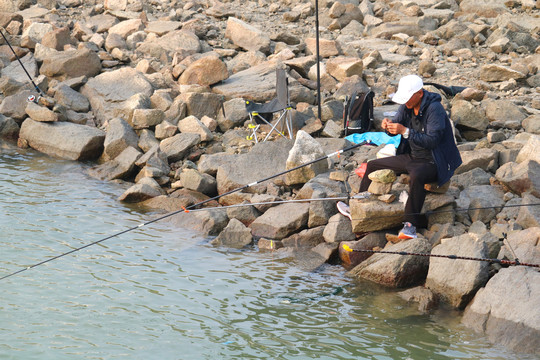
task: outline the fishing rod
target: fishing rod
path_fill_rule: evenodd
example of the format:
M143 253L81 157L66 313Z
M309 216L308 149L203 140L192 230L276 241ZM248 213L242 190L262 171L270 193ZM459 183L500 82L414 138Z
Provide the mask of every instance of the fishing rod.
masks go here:
M262 179L231 190L227 192L199 202L195 204L186 207L182 207L182 209L171 212L157 218L137 225L82 246L37 263L6 275L0 277L0 281L23 272L34 268L68 255L126 233L139 229L143 227L170 217L183 212L189 213L191 209L194 209L200 206L223 197L243 190L266 181L286 174L299 169L329 158L333 156L339 156L343 153L349 151L366 144L370 142L361 142L316 159Z
M27 100L29 101L36 102L36 103L39 101L40 97L45 97L45 95L39 87L37 86L32 77L27 70L22 62L20 58L13 48L11 44L8 40L3 31L0 28L0 33L3 38L13 53L26 74L37 91L39 95L37 99L34 95L29 96Z
M502 264L503 265L518 266L535 267L540 268L540 264L523 263L517 260L514 261L508 260L489 258L483 258L469 257L454 255L448 255L425 253L417 253L401 251L370 250L352 249L347 244L343 244L342 248L348 252L356 252L371 253L392 254L406 256L413 256L430 257L445 258L453 260L461 260L482 261L486 262Z

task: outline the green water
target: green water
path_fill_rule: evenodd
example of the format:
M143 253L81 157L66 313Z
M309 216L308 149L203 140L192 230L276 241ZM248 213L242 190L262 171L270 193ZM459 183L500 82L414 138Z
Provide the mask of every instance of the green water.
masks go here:
M528 358L489 344L486 339L459 325L459 313L442 311L429 315L419 315L415 305L407 305L392 292L367 283L356 283L345 277L341 266L326 266L316 272L308 272L252 248L236 251L211 246L206 239L188 230L173 228L166 221L155 223L0 281L0 359L392 359L487 359ZM89 165L55 159L30 151L4 146L0 152L0 277L4 275L152 219L155 215L122 205L116 199L123 191L123 185L98 181L87 176L85 172Z

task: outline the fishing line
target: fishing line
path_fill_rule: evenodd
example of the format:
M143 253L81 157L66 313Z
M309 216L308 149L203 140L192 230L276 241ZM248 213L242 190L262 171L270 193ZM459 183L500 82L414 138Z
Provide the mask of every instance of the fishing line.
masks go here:
M419 253L400 251L371 250L366 250L354 249L350 248L347 244L343 244L343 249L348 252L356 252L371 253L392 254L406 256L434 257L441 258L445 258L453 260L461 260L482 261L486 262L502 264L503 265L518 266L535 267L540 268L540 264L523 263L516 260L516 261L507 260L490 258L485 258L469 257L454 255L448 255L425 253Z
M42 91L35 83L33 79L25 67L17 53L15 51L5 35L4 34L2 30L0 28L0 33L3 38L15 56L21 66L28 77L40 96L45 96L45 95ZM39 97L36 101L35 97L31 96L27 99L30 101L35 101L35 102L39 101Z
M193 209L212 201L216 200L222 197L238 192L247 188L291 172L329 158L336 155L339 157L342 153L349 151L368 143L369 142L362 142L327 155L273 175L267 177L246 185L236 188L224 193L183 208L166 214L157 218L140 224L116 233L85 245L42 261L4 276L0 277L0 281L23 272L34 268L89 247L100 243L107 240L135 230L170 217L177 214L184 212L188 213Z

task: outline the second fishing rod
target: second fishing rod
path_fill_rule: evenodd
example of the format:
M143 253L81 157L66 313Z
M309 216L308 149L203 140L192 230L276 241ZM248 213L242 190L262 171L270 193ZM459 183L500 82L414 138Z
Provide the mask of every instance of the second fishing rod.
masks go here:
M231 190L222 194L213 197L175 211L166 214L141 224L110 235L85 245L57 255L34 264L20 269L16 271L0 277L0 281L21 273L60 258L98 244L110 239L135 230L170 217L180 213L186 212L186 213L193 209L196 209L205 204L223 197L246 189L253 186L278 177L321 161L326 160L334 156L339 156L343 153L352 150L368 143L369 142L361 142L308 162L256 181Z

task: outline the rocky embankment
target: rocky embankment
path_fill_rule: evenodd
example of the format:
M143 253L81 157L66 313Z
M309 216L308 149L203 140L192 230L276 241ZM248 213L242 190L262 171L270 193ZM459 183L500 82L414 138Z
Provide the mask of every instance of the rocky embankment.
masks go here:
M540 264L540 81L539 2L532 0L420 0L415 1L319 0L322 111L319 119L316 103L316 57L314 1L272 1L0 0L0 25L12 48L2 40L0 51L0 135L49 155L74 160L96 160L91 175L103 180L129 183L120 200L170 212L210 199L204 206L224 208L176 214L173 221L215 237L214 244L241 247L257 241L258 247L295 259L310 270L325 262L340 263L351 268L349 274L393 287L412 287L400 294L406 299L419 302L421 311L428 311L439 300L464 311L463 322L498 342L522 352L540 352L540 274L536 268L502 266L486 262L344 251L346 245L355 250L383 250L516 260ZM379 130L384 113L396 110L395 105L383 105L401 76L416 72L429 82L468 88L452 98L442 94L443 103L456 127L456 138L464 161L447 188L429 194L425 206L430 224L417 239L394 243L385 235L401 225L403 208L398 195L407 188L404 175L389 183L385 179L370 198L350 201L353 221L337 213L335 200L301 202L297 200L334 198L357 194L360 180L354 171L363 162L375 158L380 147L364 147L227 195L223 194L351 145L342 138L343 97L369 88L375 92L375 130ZM263 102L275 97L275 68L287 69L296 141L279 138L255 145L248 137L246 100ZM30 95L39 96L25 70L44 94L37 103L26 101ZM23 69L11 49L21 58Z

